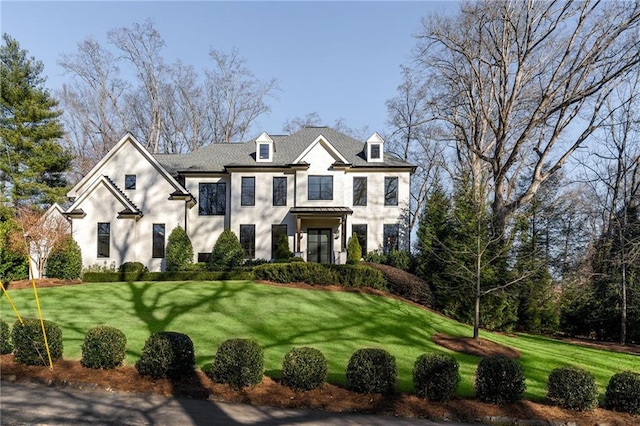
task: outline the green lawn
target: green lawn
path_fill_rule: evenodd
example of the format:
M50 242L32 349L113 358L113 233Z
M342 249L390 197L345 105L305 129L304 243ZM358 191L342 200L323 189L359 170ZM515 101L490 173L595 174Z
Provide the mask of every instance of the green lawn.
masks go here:
M451 353L458 359L463 380L458 392L462 396L473 396L473 375L478 361L477 357L454 353L436 345L430 340L433 334L440 332L456 336L469 336L473 333L470 327L400 301L371 295L296 289L263 285L245 281L234 282L174 283L120 283L94 284L38 289L44 318L57 323L63 329L64 359L80 359L83 336L89 328L99 325L109 325L121 329L128 338L127 364L132 364L137 360L145 340L151 333L163 330L187 333L194 342L198 366L210 363L219 343L229 338L254 338L264 348L266 373L271 376L279 376L283 355L295 346L311 346L321 350L330 362L329 382L340 383L344 382L344 370L350 356L355 350L365 347L382 347L396 357L399 373L399 388L403 391L412 391L412 365L420 354L427 352ZM526 399L540 400L544 398L546 378L554 367L576 365L586 368L595 374L602 394L610 377L617 372L625 370L640 371L640 357L585 348L542 337L522 334L513 337L483 332L482 337L516 348L522 352L521 360L527 379ZM9 290L10 295L23 317L37 316L33 290ZM11 324L15 321L13 310L4 296L0 300L0 317Z

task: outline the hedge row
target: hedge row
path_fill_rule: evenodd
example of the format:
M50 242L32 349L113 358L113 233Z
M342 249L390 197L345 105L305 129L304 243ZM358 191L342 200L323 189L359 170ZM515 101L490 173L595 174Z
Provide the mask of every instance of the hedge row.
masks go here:
M380 271L364 265L344 265L294 262L292 263L273 263L260 265L254 268L255 278L280 283L302 282L312 285L341 285L346 287L355 288L368 287L381 290L386 291L386 282L383 275Z
M254 275L251 271L243 270L235 270L231 271L183 271L161 272L89 272L83 273L83 282L123 282L146 281L210 281L233 280L250 280L254 279Z
M192 376L195 366L195 353L192 341L186 334L165 331L153 334L146 341L136 365L138 373L156 378L166 377L179 378ZM220 345L214 357L212 367L204 372L215 381L228 384L237 389L258 384L264 373L264 354L258 343L249 339L229 339ZM477 398L482 401L497 404L516 402L521 399L525 388L525 378L521 365L515 360L501 356L482 358L477 368L475 385ZM362 393L394 393L397 377L395 358L385 350L376 348L365 348L354 352L349 361L345 373L348 389ZM460 379L457 361L449 355L423 354L416 359L413 371L414 388L418 396L434 401L453 399ZM555 405L574 410L590 410L597 406L598 391L594 376L586 370L574 367L564 367L553 370L548 377L548 401ZM327 360L321 352L313 348L295 348L285 355L282 365L282 384L297 390L309 390L323 385L327 374ZM6 350L12 343L15 360L26 365L48 365L40 320L26 317L23 322L15 321L10 334L12 342L8 341L9 331L7 324L0 319L0 345ZM121 364L125 356L126 336L116 328L100 326L92 329L86 334L82 349L82 366L93 368L113 368ZM605 407L635 414L640 414L640 374L633 372L621 372L610 378L606 391ZM62 358L62 333L57 324L44 320L52 361Z

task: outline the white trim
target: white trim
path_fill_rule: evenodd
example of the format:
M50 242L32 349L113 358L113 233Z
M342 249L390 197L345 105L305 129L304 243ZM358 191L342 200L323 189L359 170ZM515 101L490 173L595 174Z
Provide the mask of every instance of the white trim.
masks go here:
M312 143L308 145L306 149L298 156L294 162L294 164L301 162L304 157L319 143L335 158L343 163L348 164L348 160L343 156L342 156L338 150L333 147L323 135L319 135Z
M126 199L116 187L114 187L107 176L102 175L91 184L88 189L84 190L80 197L76 199L72 205L67 209L67 213L71 212L78 209L81 204L85 201L87 197L97 189L100 184L104 185L112 194L122 205L124 207L132 211L140 211L133 203Z
M160 164L140 143L131 133L127 133L121 139L71 190L67 193L67 197L72 198L72 199L78 196L78 190L91 181L104 165L125 145L129 143L138 150L149 163L158 170L163 177L177 190L187 193L186 189L171 176Z

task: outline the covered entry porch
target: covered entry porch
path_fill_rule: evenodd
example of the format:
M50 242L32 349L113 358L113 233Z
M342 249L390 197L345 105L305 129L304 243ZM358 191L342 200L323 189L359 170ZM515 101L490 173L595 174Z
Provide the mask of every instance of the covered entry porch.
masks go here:
M347 217L354 212L348 207L294 207L289 211L295 220L294 253L306 261L321 263L346 263L347 231Z

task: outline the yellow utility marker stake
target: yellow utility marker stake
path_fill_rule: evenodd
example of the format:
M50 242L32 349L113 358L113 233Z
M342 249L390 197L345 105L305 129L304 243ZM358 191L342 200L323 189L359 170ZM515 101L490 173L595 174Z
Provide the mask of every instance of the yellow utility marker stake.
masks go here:
M2 290L10 304L17 318L20 322L23 326L25 324L24 323L16 307L3 284L1 280L0 282L0 286Z

